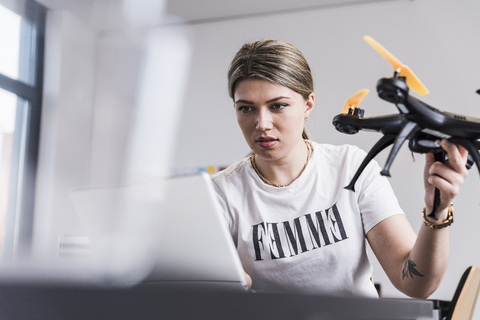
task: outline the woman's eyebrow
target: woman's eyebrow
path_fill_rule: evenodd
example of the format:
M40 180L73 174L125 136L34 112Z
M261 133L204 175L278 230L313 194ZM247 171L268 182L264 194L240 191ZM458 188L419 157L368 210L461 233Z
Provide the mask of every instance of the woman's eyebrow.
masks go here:
M241 100L238 100L234 102L235 104L242 103L247 104L251 104L253 105L254 103L250 101L246 100L245 100L239 99Z
M288 97L284 96L280 96L266 101L266 103L270 103L274 102L278 100L285 99L291 99ZM236 101L235 100L235 104L242 103L247 104L251 104L251 105L255 104L251 101L241 99Z
M278 100L285 99L290 99L289 97L283 96L279 96L281 97L274 98L270 100L269 100L265 102L268 103L274 102Z

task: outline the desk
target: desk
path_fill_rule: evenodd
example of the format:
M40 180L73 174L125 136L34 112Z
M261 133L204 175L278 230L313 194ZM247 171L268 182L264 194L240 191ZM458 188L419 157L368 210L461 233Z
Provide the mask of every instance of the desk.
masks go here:
M433 303L429 301L413 300L385 299L345 298L292 294L280 294L224 291L200 289L172 288L155 286L137 287L126 289L110 289L36 286L2 286L0 290L0 318L5 319L46 319L50 320L101 319L159 319L163 320L206 319L237 320L235 319L262 320L273 319L277 320L290 319L298 320L369 319L415 319L423 317L432 318Z

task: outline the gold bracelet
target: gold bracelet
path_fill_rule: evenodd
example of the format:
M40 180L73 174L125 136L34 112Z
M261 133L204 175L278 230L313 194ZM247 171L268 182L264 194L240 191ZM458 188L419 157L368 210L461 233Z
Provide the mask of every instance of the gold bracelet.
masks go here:
M425 204L423 207L422 214L424 225L430 229L434 229L435 230L444 228L449 226L452 225L453 221L453 203L451 203L448 207L448 214L447 218L444 222L440 223L433 223L427 220L426 215L426 208Z

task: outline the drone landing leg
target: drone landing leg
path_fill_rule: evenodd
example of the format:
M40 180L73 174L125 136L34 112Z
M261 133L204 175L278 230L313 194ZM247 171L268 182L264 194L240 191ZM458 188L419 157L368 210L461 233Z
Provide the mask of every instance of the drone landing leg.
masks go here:
M440 202L440 190L437 188L435 188L434 195L434 199L433 203L432 212L427 216L429 217L438 220L438 209ZM445 151L441 151L441 152L434 153L434 160L443 163L445 162Z
M362 162L348 186L344 188L355 192L354 186L359 177L365 168L372 159L379 153L394 142L396 135L394 134L386 134L377 142L369 152Z
M402 130L398 135L388 157L386 164L383 170L381 171L381 175L391 177L389 172L391 165L399 150L405 141L421 129L419 125L413 122L409 121L405 125Z

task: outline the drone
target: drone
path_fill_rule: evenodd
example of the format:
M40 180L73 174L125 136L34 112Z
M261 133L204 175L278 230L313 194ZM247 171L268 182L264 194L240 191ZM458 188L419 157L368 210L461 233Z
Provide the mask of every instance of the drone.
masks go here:
M344 188L355 192L354 185L365 168L373 158L388 146L393 145L391 149L383 169L380 174L384 176L390 177L390 168L398 152L406 140L410 140L408 146L412 153L434 153L435 160L444 163L448 160L446 152L441 148L440 141L444 138L464 147L469 153L466 166L469 170L474 162L480 171L480 141L480 119L443 111L430 106L409 94L410 89L421 95L430 93L408 66L403 64L382 46L371 37L365 35L364 40L368 43L390 63L394 70L393 77L382 78L377 82L376 89L379 97L388 102L395 104L400 113L397 114L364 118L365 110L357 107L370 90L364 89L359 91L350 97L340 113L333 118L333 124L338 131L347 134L356 134L361 130L381 132L383 136L372 148L366 156L349 184ZM440 191L435 187L433 210L428 216L438 221L437 213L440 200ZM480 89L476 92L480 95Z

